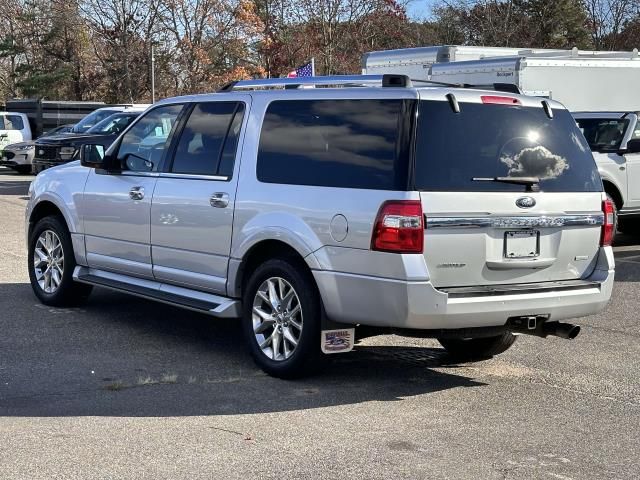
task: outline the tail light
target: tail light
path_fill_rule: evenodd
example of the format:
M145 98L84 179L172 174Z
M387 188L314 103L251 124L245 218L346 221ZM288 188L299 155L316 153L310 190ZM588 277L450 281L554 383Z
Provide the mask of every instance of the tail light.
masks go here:
M604 221L601 232L601 246L610 246L612 243L615 231L615 207L613 203L610 199L605 199L602 204L602 210L604 214Z
M424 227L421 201L407 200L409 201L388 201L382 204L376 219L373 232L371 246L372 250L399 253L423 253Z
M487 104L511 105L521 105L521 102L516 98L504 96L487 95L483 95L481 98L482 103Z

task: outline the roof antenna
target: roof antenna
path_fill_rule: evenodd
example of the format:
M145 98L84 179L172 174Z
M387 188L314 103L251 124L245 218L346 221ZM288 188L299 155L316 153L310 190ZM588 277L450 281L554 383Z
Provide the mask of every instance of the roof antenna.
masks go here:
M545 112L547 116L551 119L553 119L554 115L553 111L548 101L544 100L542 100L542 104Z
M454 94L450 93L449 92L446 96L450 106L454 113L460 113L460 107L458 102Z

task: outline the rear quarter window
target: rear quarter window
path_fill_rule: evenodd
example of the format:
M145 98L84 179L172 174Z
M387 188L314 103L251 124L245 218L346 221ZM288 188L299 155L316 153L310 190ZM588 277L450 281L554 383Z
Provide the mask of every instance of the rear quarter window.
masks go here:
M274 101L268 106L262 126L257 161L257 177L261 182L287 184L386 190L403 190L407 188L410 141L408 124L413 106L413 101L393 100L294 100Z
M421 101L419 108L415 162L415 185L418 190L433 191L522 191L524 186L503 183L474 181L477 177L539 177L541 191L563 192L601 191L603 186L588 144L568 111L556 109L551 120L545 113L542 107L529 107L460 103L461 113L455 113L446 101Z

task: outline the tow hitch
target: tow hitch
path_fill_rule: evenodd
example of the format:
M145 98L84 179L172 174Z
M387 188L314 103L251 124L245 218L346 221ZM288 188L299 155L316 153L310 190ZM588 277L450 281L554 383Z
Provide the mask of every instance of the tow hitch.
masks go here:
M513 317L507 320L507 328L511 331L515 333L531 335L545 338L548 336L555 336L566 339L573 339L577 337L580 332L580 326L568 323L553 321L549 321L547 316L540 315L536 316L529 316Z

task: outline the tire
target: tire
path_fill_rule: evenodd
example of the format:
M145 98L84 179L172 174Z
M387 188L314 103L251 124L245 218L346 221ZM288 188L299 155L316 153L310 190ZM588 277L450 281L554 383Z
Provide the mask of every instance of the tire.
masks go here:
M457 359L468 360L478 360L487 359L504 352L510 348L516 340L516 336L510 332L506 332L498 336L470 339L447 339L443 338L438 340L451 356Z
M75 282L72 277L76 264L70 234L63 220L57 216L47 216L38 221L33 228L29 238L28 259L28 266L30 282L35 295L43 304L58 307L76 306L85 302L92 290L91 286Z
M308 375L316 371L321 363L322 355L320 348L321 303L318 291L312 276L303 263L290 259L271 259L259 266L251 275L243 291L243 311L242 324L244 337L255 363L269 375L280 378L295 378ZM272 287L276 296L272 303ZM280 311L273 307L273 303L280 306ZM289 296L291 287L294 295ZM291 337L297 344L292 342Z

